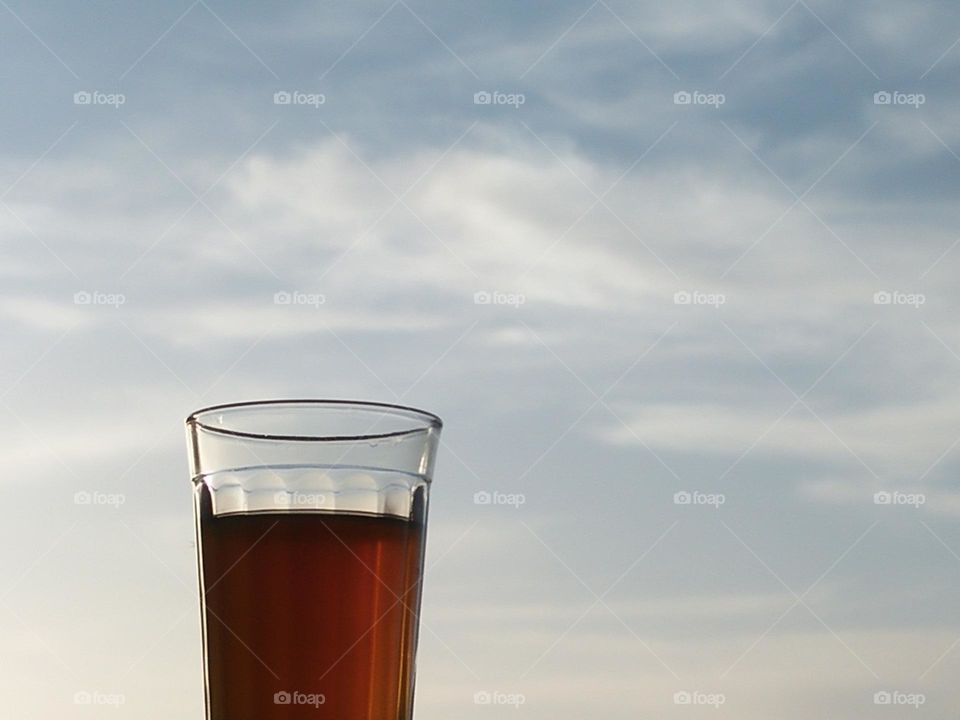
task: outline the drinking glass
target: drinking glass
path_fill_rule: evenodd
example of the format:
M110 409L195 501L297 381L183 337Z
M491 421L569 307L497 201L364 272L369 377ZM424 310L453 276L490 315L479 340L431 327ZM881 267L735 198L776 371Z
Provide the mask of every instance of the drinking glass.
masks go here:
M379 403L332 400L284 400L235 403L204 408L186 420L197 534L207 720L264 720L307 718L314 720L407 720L411 719L428 499L442 423L436 415L412 408Z

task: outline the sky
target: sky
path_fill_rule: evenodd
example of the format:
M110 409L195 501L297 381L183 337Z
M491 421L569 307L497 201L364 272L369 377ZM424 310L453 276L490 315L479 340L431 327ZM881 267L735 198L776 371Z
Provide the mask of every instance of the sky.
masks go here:
M417 718L781 718L946 717L958 708L960 564L960 316L958 231L960 8L949 2L697 1L651 2L292 2L46 3L0 0L0 450L7 518L0 528L0 702L19 719L201 717L202 685L192 509L182 422L198 406L246 399L293 397L359 398L423 406L446 422L432 498L417 687Z

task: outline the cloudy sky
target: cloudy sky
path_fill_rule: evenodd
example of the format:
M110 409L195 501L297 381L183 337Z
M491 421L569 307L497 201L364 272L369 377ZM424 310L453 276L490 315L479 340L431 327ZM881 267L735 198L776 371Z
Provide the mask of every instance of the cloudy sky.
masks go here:
M418 683L417 718L673 718L946 717L958 705L960 566L960 326L958 315L960 112L960 9L952 2L696 1L655 2L298 2L46 3L0 0L0 451L6 520L0 530L0 700L12 718L199 718L202 696L192 521L182 419L202 404L268 397L366 398L423 406L447 421L433 498ZM76 705L77 691L119 697L120 708ZM475 492L516 495L523 503L477 505ZM474 703L485 691L523 704Z

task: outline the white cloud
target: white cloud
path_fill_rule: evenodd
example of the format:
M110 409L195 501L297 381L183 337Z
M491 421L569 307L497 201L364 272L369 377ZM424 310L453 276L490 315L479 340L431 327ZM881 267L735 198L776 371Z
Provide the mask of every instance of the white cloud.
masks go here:
M613 422L599 432L600 437L609 443L633 445L641 442L653 448L685 453L693 446L700 452L716 453L732 460L749 450L752 455L830 460L851 464L869 478L871 473L858 463L860 458L883 479L913 482L920 478L956 440L953 402L940 400L907 404L891 403L858 410L842 409L823 410L811 399L806 399L820 419L800 404L778 421L794 400L786 396L781 406L720 405L701 402L694 404L648 404L626 414L627 427ZM830 496L841 500L832 486L812 486L809 491L821 497Z
M52 300L47 297L34 295L6 295L0 299L0 314L19 326L21 332L32 332L41 331L62 333L74 328L88 328L106 321L114 309L106 307L94 308L78 305L73 302L73 289L67 288L62 291L62 299Z

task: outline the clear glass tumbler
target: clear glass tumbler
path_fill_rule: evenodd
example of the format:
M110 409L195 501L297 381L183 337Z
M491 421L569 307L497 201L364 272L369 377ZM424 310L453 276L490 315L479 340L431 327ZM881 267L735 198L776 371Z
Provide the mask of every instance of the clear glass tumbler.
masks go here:
M265 720L301 718L316 720L411 720L428 495L442 423L436 415L412 408L378 403L326 400L287 400L238 403L205 408L187 418L190 468L194 489L202 621L207 720Z

